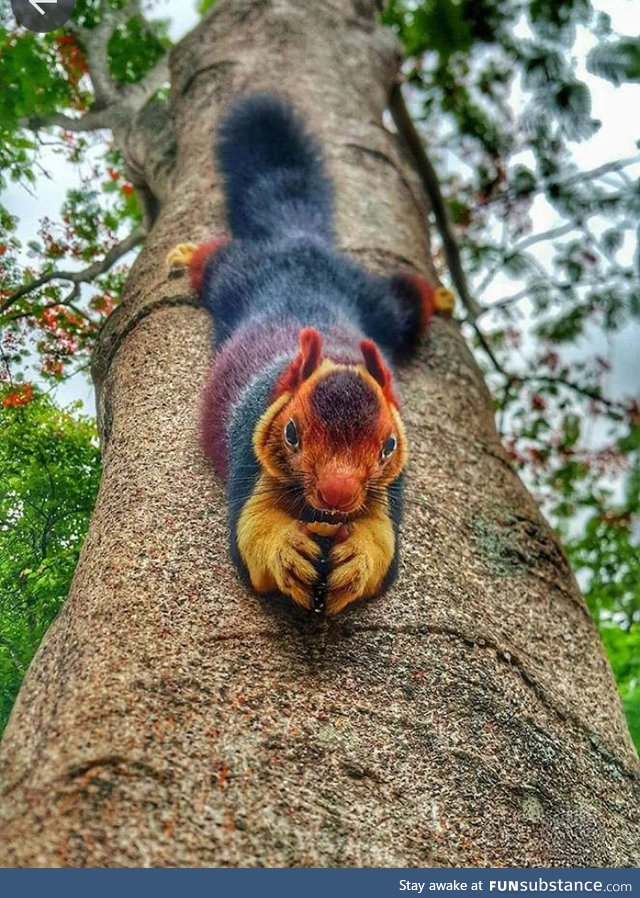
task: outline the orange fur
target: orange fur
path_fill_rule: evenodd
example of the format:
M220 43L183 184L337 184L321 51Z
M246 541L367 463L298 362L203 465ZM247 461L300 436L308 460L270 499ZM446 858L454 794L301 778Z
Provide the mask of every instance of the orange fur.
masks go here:
M253 447L263 471L253 495L245 504L237 528L238 547L255 589L260 592L281 591L303 607L311 607L313 590L317 576L314 564L321 552L313 536L332 536L326 612L334 615L354 600L379 593L394 556L395 538L384 489L399 477L407 462L407 441L388 370L374 343L362 341L364 364L345 366L323 358L320 334L310 327L301 332L299 353L278 382L274 399L254 430ZM346 446L337 443L326 423L315 413L312 396L320 381L342 368L363 379L378 399L378 411L373 425ZM306 504L321 511L327 509L317 484L331 476L358 483L352 507L339 509L339 523L303 525L286 510L286 498L291 496L292 485L303 491ZM288 446L283 435L289 419L294 419L300 439L297 447ZM397 448L387 461L382 460L381 448L392 433L396 437ZM284 499L279 506L278 493Z
M330 555L331 567L328 583L328 593L326 611L327 615L335 615L353 601L374 596L381 590L384 579L393 560L395 549L395 539L386 501L375 501L365 517L357 520L350 526L350 532L346 539L334 545Z
M278 485L265 473L260 478L253 494L243 507L237 527L237 542L239 551L247 567L253 588L260 593L269 593L277 590L290 597L298 604L306 608L311 608L313 587L317 577L314 565L320 554L320 549L301 523L291 517L274 503L274 489Z
M379 413L375 428L368 434L351 444L347 455L342 447L337 448L323 424L313 413L311 397L314 387L320 379L340 367L325 359L309 378L303 382L294 394L284 393L272 404L259 423L254 436L254 450L264 469L284 485L293 481L304 482L307 501L316 508L322 508L323 504L316 490L317 481L323 473L336 473L356 477L360 484L357 505L365 503L368 487L371 483L380 488L386 487L400 475L407 461L407 443L401 419L395 404L389 401L380 386L363 366L357 366L357 373L371 384L379 397ZM301 436L301 449L295 453L288 452L283 440L284 427L291 417L297 422ZM386 464L381 463L380 448L391 433L396 435L399 447Z

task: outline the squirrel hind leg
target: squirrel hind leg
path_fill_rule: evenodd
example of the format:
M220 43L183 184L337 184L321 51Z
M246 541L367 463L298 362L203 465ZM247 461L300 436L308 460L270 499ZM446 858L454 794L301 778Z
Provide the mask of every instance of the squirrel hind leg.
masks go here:
M424 276L413 272L402 272L399 277L411 285L417 294L421 310L421 330L425 332L434 313L444 317L451 317L455 306L455 295L451 290L439 284L435 285Z
M181 268L189 268L189 275L192 288L199 294L202 290L205 277L205 270L209 261L216 252L229 243L229 238L225 235L220 235L209 241L200 245L191 242L178 244L169 252L166 258L166 263L170 269Z

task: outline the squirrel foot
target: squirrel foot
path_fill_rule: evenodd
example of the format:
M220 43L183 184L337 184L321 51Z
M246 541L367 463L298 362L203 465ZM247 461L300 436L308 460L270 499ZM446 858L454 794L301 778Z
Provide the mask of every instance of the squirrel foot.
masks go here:
M453 312L455 305L455 296L453 292L447 288L440 286L435 289L433 295L433 303L435 311L441 315L446 316L450 316Z
M426 330L434 313L444 317L451 317L455 306L455 296L453 292L440 284L435 284L425 276L412 271L401 272L402 279L408 282L417 291L422 310L422 330Z
M180 243L170 250L166 257L166 265L170 268L174 268L189 267L198 248L197 244L189 242L187 243Z

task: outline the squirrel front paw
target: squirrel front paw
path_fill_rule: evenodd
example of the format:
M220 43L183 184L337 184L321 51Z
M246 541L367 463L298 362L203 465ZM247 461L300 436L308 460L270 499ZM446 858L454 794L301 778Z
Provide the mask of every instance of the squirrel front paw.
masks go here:
M364 517L345 525L306 524L293 518L281 509L273 505L273 485L264 473L244 506L238 520L235 536L237 547L254 589L259 593L281 592L306 609L314 609L314 597L317 593L325 556L319 537L334 540L328 556L326 587L326 614L335 615L354 600L373 596L380 592L395 556L395 539L393 527L386 503L379 503Z
M353 601L373 596L381 591L386 575L393 561L395 549L395 538L391 521L386 513L358 520L350 526L350 533L345 539L334 546L330 554L330 569L326 610L327 615L335 615Z
M287 529L280 533L274 543L269 567L279 591L290 597L298 604L307 609L312 607L314 586L317 580L316 564L319 558L321 550L317 543L303 531L303 526L295 520Z
M258 593L269 593L278 591L291 598L298 604L308 609L313 606L313 593L317 578L316 567L321 551L317 543L305 530L302 524L271 504L271 490L262 482L247 502L240 517L236 536L239 552L247 569L252 586Z

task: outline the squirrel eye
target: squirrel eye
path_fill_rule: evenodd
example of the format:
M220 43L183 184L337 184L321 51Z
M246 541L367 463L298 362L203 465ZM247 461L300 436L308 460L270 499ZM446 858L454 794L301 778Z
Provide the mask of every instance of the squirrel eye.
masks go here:
M397 448L397 441L396 437L392 433L388 438L384 444L381 453L381 457L384 461L389 458Z
M293 419L289 419L284 429L284 437L286 442L290 447L295 449L299 447L300 440L297 427Z

